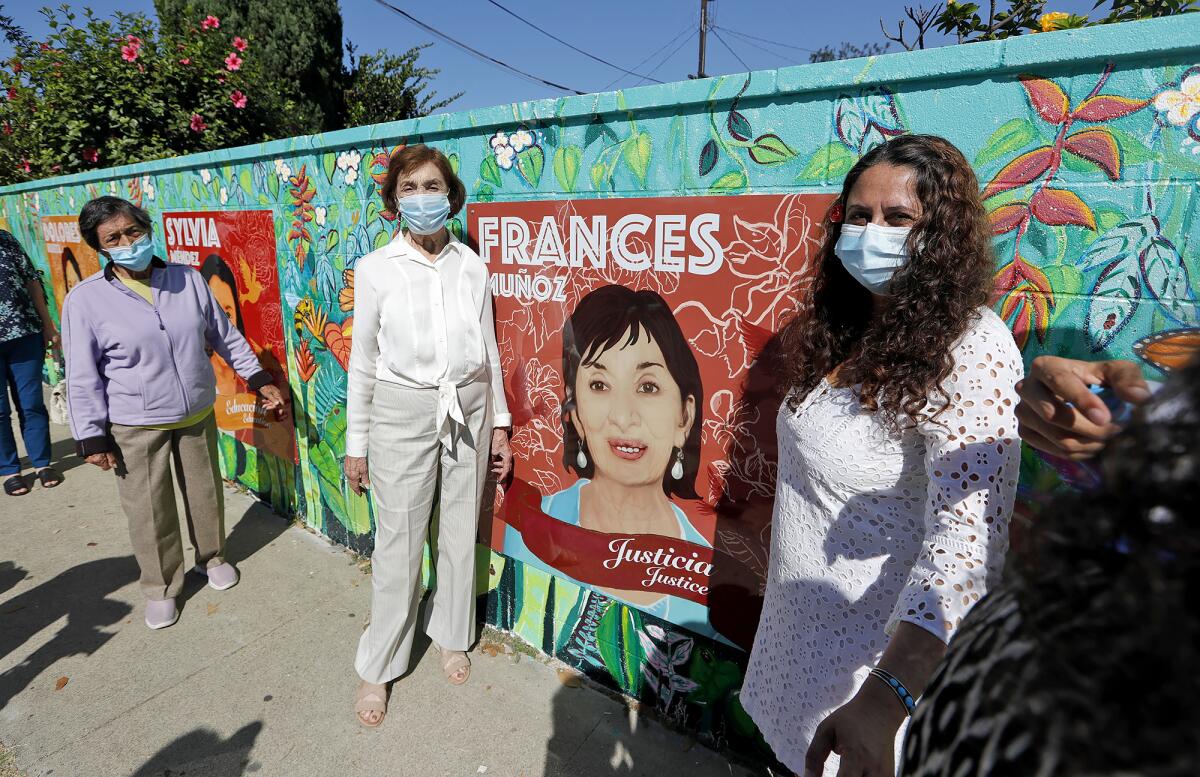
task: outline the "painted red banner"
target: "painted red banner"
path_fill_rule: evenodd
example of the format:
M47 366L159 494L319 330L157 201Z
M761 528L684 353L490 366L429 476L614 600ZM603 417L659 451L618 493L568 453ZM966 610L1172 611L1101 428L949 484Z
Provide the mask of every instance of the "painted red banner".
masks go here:
M249 342L264 367L287 397L288 388L275 248L274 217L270 210L255 211L169 212L162 214L168 261L190 265L200 271L222 308ZM277 456L296 462L295 444L291 421L281 421L262 408L257 396L219 356L213 354L212 361L217 380L216 420L219 428L235 435L240 441Z
M514 428L517 485L504 497L491 532L491 546L505 555L563 575L674 623L746 646L752 637L765 578L775 474L774 423L779 397L761 354L805 292L830 195L749 195L733 197L571 200L474 204L468 207L468 230L490 271L500 348Z

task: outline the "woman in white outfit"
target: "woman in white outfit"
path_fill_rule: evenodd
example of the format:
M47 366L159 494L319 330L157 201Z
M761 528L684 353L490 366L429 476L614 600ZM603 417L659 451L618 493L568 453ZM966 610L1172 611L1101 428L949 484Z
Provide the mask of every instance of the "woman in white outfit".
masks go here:
M811 303L781 332L781 374L789 393L778 415L779 468L765 604L740 699L782 762L797 773L843 777L892 777L899 734L962 617L987 590L1002 568L1019 467L1015 386L1023 375L1022 357L1002 320L987 307L994 267L988 226L974 172L958 150L940 137L903 135L867 153L850 172L829 216Z
M387 206L404 217L407 228L387 245L359 259L355 268L354 334L349 371L345 474L355 493L371 487L375 505L376 533L372 564L373 599L370 625L360 638L355 665L361 681L354 708L362 725L378 727L386 711L386 685L408 670L419 599L422 554L437 491L439 515L436 585L424 628L441 653L443 672L453 685L465 683L471 667L465 652L475 638L475 541L489 460L494 460L493 473L502 481L512 468L507 429L510 424L495 334L487 268L478 255L451 235L444 224L464 205L465 189L441 151L415 144L393 154L381 192Z

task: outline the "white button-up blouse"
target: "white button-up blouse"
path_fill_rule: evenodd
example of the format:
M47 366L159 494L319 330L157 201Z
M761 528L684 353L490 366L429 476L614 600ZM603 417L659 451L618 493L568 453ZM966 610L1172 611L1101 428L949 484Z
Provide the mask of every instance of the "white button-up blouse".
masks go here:
M447 440L452 422L464 423L457 388L481 380L490 381L495 427L509 427L511 421L506 402L494 324L488 270L479 255L453 237L433 263L410 245L403 233L384 246L359 259L355 267L354 320L348 384L346 454L354 457L367 455L369 421L376 380L389 381L409 388L438 390L438 422L440 435Z

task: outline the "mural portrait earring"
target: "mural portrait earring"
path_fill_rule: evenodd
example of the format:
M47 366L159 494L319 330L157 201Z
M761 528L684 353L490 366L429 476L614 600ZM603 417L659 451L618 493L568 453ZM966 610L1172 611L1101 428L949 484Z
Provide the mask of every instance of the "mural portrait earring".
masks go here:
M679 480L683 477L684 473L683 463L684 459L684 454L682 449L677 449L675 461L671 468L670 473L672 479Z
M585 450L586 445L584 440L580 439L576 458L575 462L579 470L584 470L588 465L588 459Z

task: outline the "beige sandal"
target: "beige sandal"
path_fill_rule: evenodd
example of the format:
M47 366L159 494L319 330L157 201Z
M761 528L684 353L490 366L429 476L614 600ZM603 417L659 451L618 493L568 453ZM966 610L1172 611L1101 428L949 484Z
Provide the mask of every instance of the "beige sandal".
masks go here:
M452 685L459 686L466 683L470 675L471 663L465 652L446 650L435 644L435 648L439 651L441 659L441 665L445 676ZM454 679L461 674L461 679Z
M387 694L386 685L378 685L364 682L360 683L356 693L354 709L359 723L367 728L377 728L383 721L386 716L387 706ZM379 713L379 719L372 723L363 716L370 713Z

